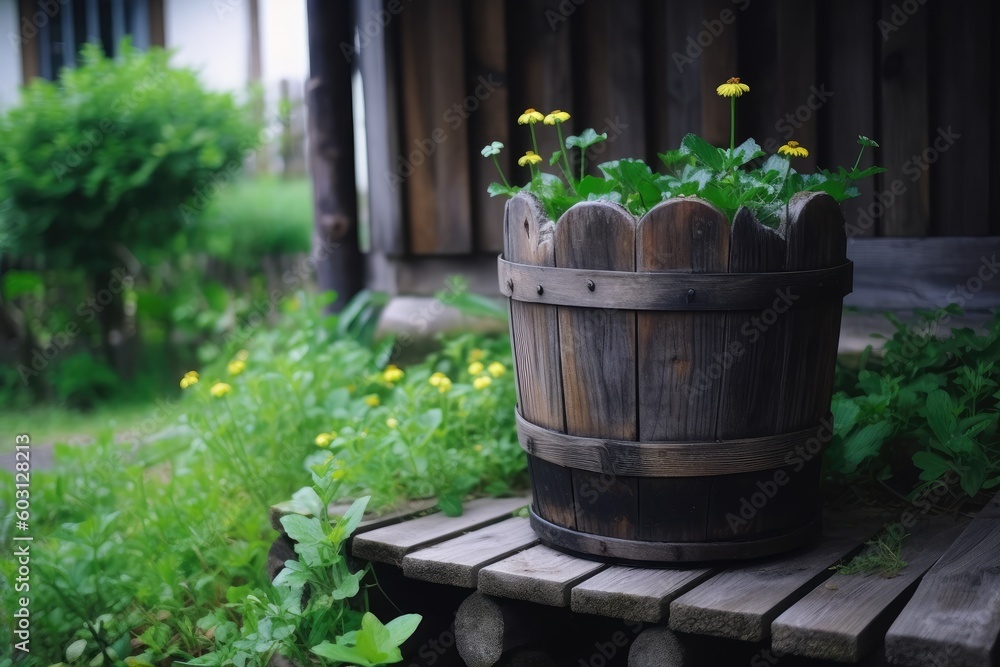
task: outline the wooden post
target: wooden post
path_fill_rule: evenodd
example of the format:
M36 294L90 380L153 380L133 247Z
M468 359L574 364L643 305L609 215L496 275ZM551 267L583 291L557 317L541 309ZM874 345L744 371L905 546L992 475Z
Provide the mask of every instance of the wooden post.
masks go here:
M330 309L337 313L364 285L364 260L359 247L357 221L357 200L354 157L352 93L352 65L340 48L342 44L354 45L354 19L350 0L307 0L310 77L306 89L309 124L309 151L314 195L315 229L313 241L313 256L316 266L318 288L324 291L335 290L338 296Z

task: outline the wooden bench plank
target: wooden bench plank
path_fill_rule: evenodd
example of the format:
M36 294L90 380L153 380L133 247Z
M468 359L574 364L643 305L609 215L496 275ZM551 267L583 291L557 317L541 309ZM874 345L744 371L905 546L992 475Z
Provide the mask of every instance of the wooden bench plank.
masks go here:
M719 571L714 569L647 569L613 566L578 584L571 592L571 611L644 622L657 623L667 619L669 605L674 599Z
M483 568L479 574L479 590L485 594L528 601L553 606L567 606L570 602L570 590L578 583L587 577L605 568L604 564L577 558L539 545Z
M529 503L531 499L522 497L500 499L488 498L476 499L465 504L464 513L459 517L450 517L438 513L370 531L353 539L351 550L354 557L371 561L387 563L399 566L407 554L420 548L455 537L471 530L503 520L509 517L513 511Z
M889 629L885 640L886 656L891 663L917 666L946 664L953 666L988 667L995 664L999 656L997 644L1000 639L1000 519L995 516L1000 503L999 493L981 516L977 516L926 575L912 598Z
M724 637L757 642L769 638L771 621L831 574L830 567L859 547L878 527L865 522L834 531L828 531L815 547L735 566L713 577L672 602L669 611L669 625L675 631Z
M951 519L928 522L914 530L903 542L902 559L908 564L898 576L887 578L875 575L853 575L835 574L823 584L815 588L776 619L771 627L773 650L802 656L844 662L857 662L880 645L890 624L923 575L951 545L964 526Z
M526 518L512 518L406 555L402 564L404 576L416 579L457 586L477 588L479 569L537 544L538 539Z

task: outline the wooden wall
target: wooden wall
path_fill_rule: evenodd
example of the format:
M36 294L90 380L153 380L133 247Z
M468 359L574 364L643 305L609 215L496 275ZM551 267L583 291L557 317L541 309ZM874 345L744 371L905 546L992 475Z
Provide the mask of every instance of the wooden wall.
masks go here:
M874 159L890 171L862 187L864 195L844 208L853 236L1000 236L1000 218L989 212L990 192L1000 186L1000 130L989 121L1000 113L1000 99L990 73L997 71L999 49L992 48L988 33L1000 25L1000 11L985 0L946 3L942 0L572 0L357 0L357 19L362 30L361 69L365 82L371 176L372 251L391 257L408 257L497 253L501 247L502 202L485 194L496 170L478 151L493 139L506 143L501 164L521 182L527 177L515 161L529 146L526 128L516 125L516 116L530 106L545 112L557 108L571 112L570 132L591 126L612 136L601 160L643 155L655 167L657 151L676 146L687 131L695 131L721 146L728 138L728 103L714 94L715 86L736 74L752 88L738 103L737 138L752 136L771 150L793 138L812 151L804 166L853 165L857 153L856 134L863 133L882 143ZM547 156L557 142L549 127L540 132L541 151Z

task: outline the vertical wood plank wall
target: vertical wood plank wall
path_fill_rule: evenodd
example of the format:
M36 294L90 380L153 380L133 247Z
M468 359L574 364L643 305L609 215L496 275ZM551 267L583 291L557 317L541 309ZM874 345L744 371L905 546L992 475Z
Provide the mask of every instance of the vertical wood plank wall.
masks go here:
M373 217L372 252L398 258L494 254L502 250L503 201L489 198L484 188L496 176L492 162L480 157L480 148L494 138L506 144L500 162L513 182L525 182L528 173L515 162L531 146L528 131L515 120L526 107L571 111L567 135L592 126L612 137L596 162L638 155L657 168L657 152L676 147L686 131L697 131L720 145L728 141L728 103L713 93L716 86L735 74L751 85L751 93L738 101L737 138L753 136L769 151L794 138L811 150L803 168L854 165L858 133L873 137L882 145L874 159L889 172L862 185L863 197L844 205L849 236L1000 236L1000 218L989 214L990 184L1000 184L1000 129L990 130L990 120L1000 117L1000 95L990 76L1000 63L1000 47L993 47L989 36L1000 23L1000 12L986 0L946 4L944 0L901 2L894 0L564 0L361 0L359 22L376 21L366 29L375 33L360 52L362 77L371 72L365 57L375 58L380 79L365 87L372 209L386 212ZM538 126L540 150L547 158L557 143L552 128ZM376 30L380 9L389 24ZM375 112L392 100L394 109ZM883 209L877 197L894 202ZM870 151L862 164L873 164Z

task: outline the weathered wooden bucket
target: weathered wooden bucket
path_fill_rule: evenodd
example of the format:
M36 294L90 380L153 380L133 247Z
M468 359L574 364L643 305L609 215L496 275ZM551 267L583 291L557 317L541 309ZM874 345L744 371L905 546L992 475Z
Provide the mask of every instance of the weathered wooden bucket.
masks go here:
M819 477L823 449L833 435L829 410L843 299L852 287L852 264L846 260L846 239L840 206L825 193L795 195L778 232L760 224L748 210L740 210L731 226L722 211L691 197L663 202L638 221L620 206L605 202L578 203L553 225L534 197L522 193L507 202L504 253L499 260L499 285L508 300L518 388L518 437L528 456L533 490L532 525L545 545L603 560L640 563L749 558L780 552L807 543L818 533L820 518Z

